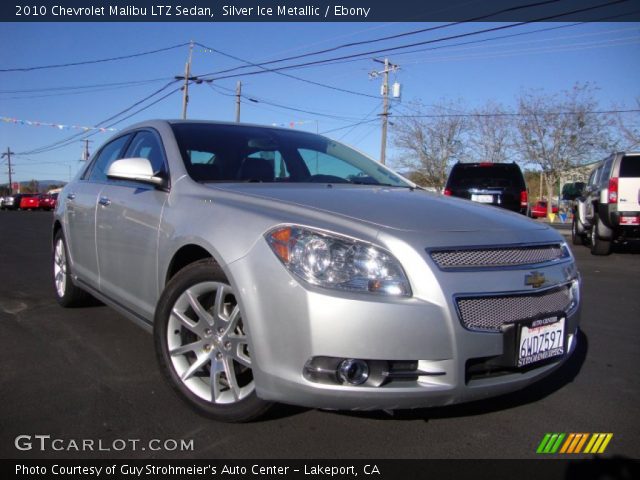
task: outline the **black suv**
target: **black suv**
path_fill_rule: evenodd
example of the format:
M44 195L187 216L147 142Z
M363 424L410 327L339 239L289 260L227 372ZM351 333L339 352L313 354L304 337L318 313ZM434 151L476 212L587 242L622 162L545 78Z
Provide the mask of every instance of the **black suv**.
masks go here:
M491 163L487 162L475 163L464 163L458 162L452 168L445 188L444 194L500 207L526 215L528 211L528 195L525 181L520 167L515 163Z

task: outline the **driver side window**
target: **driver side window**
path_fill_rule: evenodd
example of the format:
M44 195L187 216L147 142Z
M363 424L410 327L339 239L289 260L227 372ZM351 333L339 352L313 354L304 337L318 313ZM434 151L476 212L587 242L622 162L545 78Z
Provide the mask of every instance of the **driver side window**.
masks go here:
M148 159L152 166L154 175L160 175L166 173L167 169L166 170L164 155L162 146L153 133L149 131L141 131L136 134L127 150L126 156L129 158L139 157Z
M107 177L106 173L110 165L115 161L124 157L124 148L127 144L131 136L132 135L125 135L114 140L103 147L95 160L90 172L88 179L94 182L107 182Z

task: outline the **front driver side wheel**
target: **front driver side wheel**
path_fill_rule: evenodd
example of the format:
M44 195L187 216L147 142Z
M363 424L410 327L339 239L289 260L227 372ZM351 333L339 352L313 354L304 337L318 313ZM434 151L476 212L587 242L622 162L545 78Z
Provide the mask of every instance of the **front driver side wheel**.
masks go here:
M247 331L241 310L233 289L226 279L221 269L210 258L189 265L175 275L164 290L156 311L154 329L156 353L163 373L179 396L200 413L214 419L229 422L244 422L253 420L266 412L272 404L257 397L252 369L254 360L249 350Z

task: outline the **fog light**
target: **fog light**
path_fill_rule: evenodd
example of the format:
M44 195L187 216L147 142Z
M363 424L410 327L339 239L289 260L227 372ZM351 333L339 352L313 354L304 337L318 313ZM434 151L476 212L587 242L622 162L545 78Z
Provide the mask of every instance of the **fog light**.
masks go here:
M338 378L343 383L348 383L352 385L360 385L367 381L369 377L369 368L366 361L355 359L345 359L339 365L337 371Z

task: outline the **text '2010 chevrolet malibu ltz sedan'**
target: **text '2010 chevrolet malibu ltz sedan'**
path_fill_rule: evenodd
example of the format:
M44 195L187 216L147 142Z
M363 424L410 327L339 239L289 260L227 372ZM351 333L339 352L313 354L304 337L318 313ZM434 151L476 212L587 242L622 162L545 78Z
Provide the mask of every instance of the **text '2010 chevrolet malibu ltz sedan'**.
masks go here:
M194 121L148 121L126 129L105 143L60 195L53 224L53 272L57 299L64 307L80 304L88 292L152 332L160 368L177 393L199 412L223 421L246 421L259 417L275 402L330 409L400 409L443 405L485 398L522 388L556 369L575 349L579 322L580 278L573 256L561 236L550 227L500 209L424 191L387 168L344 145L311 133L267 127Z

